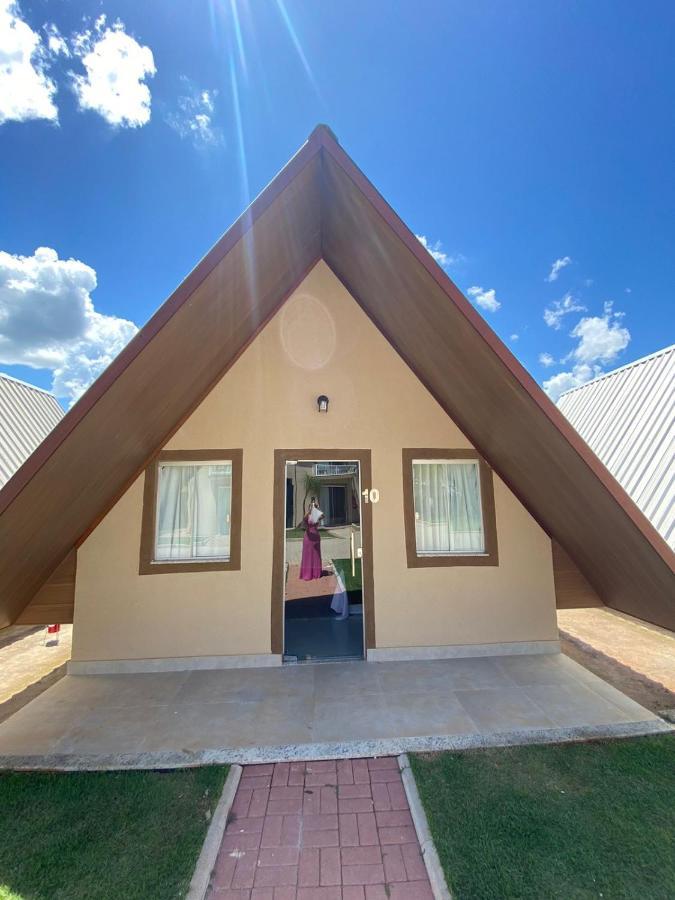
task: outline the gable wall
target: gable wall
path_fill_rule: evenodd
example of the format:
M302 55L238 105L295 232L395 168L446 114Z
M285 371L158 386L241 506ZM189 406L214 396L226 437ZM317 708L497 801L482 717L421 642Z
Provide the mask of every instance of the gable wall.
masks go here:
M382 498L373 509L374 567L377 647L553 640L557 638L550 540L499 478L494 476L500 566L406 569L401 460L402 447L470 448L468 441L375 328L322 261L171 440L166 449L243 448L242 571L138 575L143 479L138 479L78 550L73 659L80 660L257 654L270 652L270 598L272 567L273 449L291 447L359 448L372 450L373 483ZM318 415L314 399L323 392L331 398L328 415Z

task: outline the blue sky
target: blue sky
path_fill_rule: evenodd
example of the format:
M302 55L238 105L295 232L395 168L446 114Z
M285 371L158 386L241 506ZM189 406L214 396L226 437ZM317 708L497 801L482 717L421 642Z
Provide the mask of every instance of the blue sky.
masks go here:
M0 369L45 387L53 386L66 407L144 322L320 122L329 123L346 149L415 233L425 237L446 270L534 376L553 393L674 342L675 250L675 6L670 2L446 2L385 3L247 0L55 2L0 0L0 54L9 49L13 63L0 73ZM111 77L119 86L118 97L110 92Z

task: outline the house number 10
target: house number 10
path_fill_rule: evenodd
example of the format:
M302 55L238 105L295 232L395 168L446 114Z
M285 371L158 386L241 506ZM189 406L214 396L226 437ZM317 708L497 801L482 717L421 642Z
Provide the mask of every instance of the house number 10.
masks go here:
M377 503L379 500L379 490L375 488L370 489L366 489L362 491L365 503Z

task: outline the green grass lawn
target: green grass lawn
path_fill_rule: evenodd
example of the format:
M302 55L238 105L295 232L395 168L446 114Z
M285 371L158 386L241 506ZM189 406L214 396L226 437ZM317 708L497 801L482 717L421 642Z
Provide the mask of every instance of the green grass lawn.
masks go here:
M69 773L63 774L14 773L0 774L0 900L137 900L165 900L185 896L208 825L208 818L216 808L228 767L206 767L160 772Z
M675 736L664 735L636 739L549 746L536 746L411 756L411 764L448 884L456 900L480 900L512 898L594 898L648 900L675 898Z
M362 584L361 559L357 558L355 561L355 576L352 576L351 562L350 558L332 560L336 570L341 575L345 588L348 592L353 591L357 591L362 589Z

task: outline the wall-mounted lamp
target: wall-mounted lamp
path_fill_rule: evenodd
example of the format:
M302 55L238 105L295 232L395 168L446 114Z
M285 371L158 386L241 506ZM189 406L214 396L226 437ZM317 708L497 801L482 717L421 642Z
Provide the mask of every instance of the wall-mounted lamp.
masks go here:
M329 402L329 398L325 395L320 395L317 399L317 408L320 413L327 413L328 409Z

